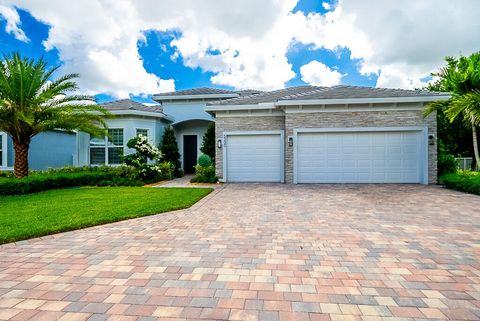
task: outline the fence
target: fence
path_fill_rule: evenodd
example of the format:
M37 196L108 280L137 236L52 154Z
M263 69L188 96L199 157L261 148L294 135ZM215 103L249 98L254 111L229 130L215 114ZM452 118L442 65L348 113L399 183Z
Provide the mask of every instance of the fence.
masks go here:
M457 157L456 159L458 163L460 169L465 170L471 170L472 168L473 158L471 157Z

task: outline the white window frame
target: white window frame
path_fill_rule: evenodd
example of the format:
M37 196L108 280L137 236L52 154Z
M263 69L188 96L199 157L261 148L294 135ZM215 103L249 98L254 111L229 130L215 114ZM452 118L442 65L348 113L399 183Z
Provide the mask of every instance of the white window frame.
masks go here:
M0 132L1 147L0 152L2 155L2 161L0 164L0 168L6 168L7 166L7 134L3 132Z
M146 131L146 137L149 138L150 136L149 137L150 133L150 130L146 128L136 128L135 131L135 137L138 137L139 135L138 131L140 130L142 131Z
M121 165L121 163L115 164L110 164L108 152L110 147L111 148L123 148L123 155L125 155L126 148L127 148L126 144L125 135L125 129L121 127L111 127L107 130L120 129L122 130L123 141L123 145L117 145L109 146L109 137L107 136L104 137L104 144L103 146L93 147L94 148L104 148L105 154L105 162L104 164L98 163L100 164L92 164L91 161L91 141L92 137L90 137L89 146L89 154L88 152L89 160L89 165L92 166L99 166L104 165L113 166L117 166Z

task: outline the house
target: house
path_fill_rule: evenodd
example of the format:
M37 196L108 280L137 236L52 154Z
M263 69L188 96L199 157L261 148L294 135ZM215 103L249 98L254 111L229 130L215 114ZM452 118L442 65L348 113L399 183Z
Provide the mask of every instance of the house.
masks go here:
M173 126L181 155L181 164L186 173L192 173L200 152L201 142L209 123L216 121L216 171L221 180L227 182L343 183L437 183L436 118L433 114L426 118L421 115L424 105L432 101L449 99L448 94L435 92L348 86L321 87L309 86L298 86L269 92L251 90L235 91L211 88L197 88L153 95L153 99L159 104L148 106L128 99L102 104L117 117L107 120L110 138L94 138L85 133L69 133L61 131L46 132L34 137L31 144L29 161L32 169L43 169L62 166L115 165L121 163L121 155L130 153L126 146L128 140L140 134L148 136L152 144L159 145L165 126ZM12 142L10 138L0 132L0 169L11 169L13 162Z
M422 111L426 103L437 100L446 100L450 97L446 93L350 86L318 87L309 86L299 86L268 92L260 93L208 103L205 110L215 117L217 146L216 151L216 175L226 182L275 182L300 183L437 183L436 115L423 118Z
M159 144L166 126L172 126L175 132L181 158L182 167L186 173L193 173L195 164L200 153L201 142L209 123L213 122L213 116L204 110L206 103L226 99L236 98L261 92L257 91L234 91L211 88L198 88L154 95L153 98L158 104L148 106L128 99L120 100L102 104L102 106L116 117L106 120L110 138L95 138L83 132L73 133L58 130L41 133L33 138L30 146L29 159L30 169L37 170L67 166L82 166L115 165L120 164L122 155L130 152L126 145L129 140L140 134L147 136L154 145ZM12 170L14 159L13 144L11 138L7 134L0 132L0 170Z

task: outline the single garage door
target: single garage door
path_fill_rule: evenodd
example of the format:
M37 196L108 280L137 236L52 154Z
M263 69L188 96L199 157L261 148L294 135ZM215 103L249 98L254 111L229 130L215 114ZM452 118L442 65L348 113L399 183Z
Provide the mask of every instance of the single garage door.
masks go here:
M283 182L283 146L280 132L279 134L252 134L230 135L226 135L226 171L227 181L232 182Z
M297 136L296 175L298 183L422 183L422 169L426 157L423 151L422 131L375 131L373 132L299 132Z

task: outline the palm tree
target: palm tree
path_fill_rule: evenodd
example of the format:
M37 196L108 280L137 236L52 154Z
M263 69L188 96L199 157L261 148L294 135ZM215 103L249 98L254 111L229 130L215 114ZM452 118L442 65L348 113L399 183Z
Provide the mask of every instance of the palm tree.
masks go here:
M480 51L467 57L461 56L458 58L446 57L447 66L440 69L440 71L431 75L439 78L434 86L442 91L447 91L451 93L451 98L447 101L437 101L428 105L424 111L424 115L426 116L437 110L442 110L447 118L452 122L460 116L465 122L471 126L475 161L477 168L480 164L480 158L477 134L477 128L480 124Z
M15 152L14 175L18 178L28 176L28 155L29 147L32 137L42 132L57 129L65 130L69 132L77 130L89 133L93 135L104 135L106 127L103 117L110 115L104 109L94 103L92 97L75 94L78 87L74 80L79 75L70 73L51 81L52 74L60 67L48 68L45 59L34 60L22 57L18 52L10 56L5 56L0 62L0 130L9 134L12 138Z

